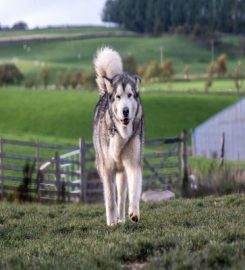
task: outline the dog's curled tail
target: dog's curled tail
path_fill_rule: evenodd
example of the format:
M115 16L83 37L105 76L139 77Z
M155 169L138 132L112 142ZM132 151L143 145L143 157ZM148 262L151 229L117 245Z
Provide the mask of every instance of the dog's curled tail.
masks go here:
M112 49L108 47L105 47L98 50L96 56L94 60L94 64L96 73L96 80L99 90L100 95L103 95L107 90L108 92L107 86L108 80L112 79L114 76L123 72L123 67L122 60L120 56L117 52Z

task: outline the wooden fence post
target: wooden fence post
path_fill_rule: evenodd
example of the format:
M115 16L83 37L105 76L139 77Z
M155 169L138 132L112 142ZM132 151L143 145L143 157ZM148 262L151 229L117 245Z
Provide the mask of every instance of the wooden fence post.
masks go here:
M35 169L36 175L36 190L38 201L40 200L39 192L40 178L42 172L39 169L40 164L39 163L40 153L39 140L36 140L36 149L35 153L36 163L36 171Z
M225 150L225 134L223 131L222 135L221 144L221 161L220 166L223 167L224 166L224 162Z
M188 179L188 146L187 136L187 132L184 128L182 136L183 148L183 178L182 189L183 195L184 197L188 197L188 190L189 186Z
M181 181L183 177L183 173L182 170L183 166L182 161L183 150L182 147L183 149L182 144L182 133L180 133L179 138L177 151L178 157L178 167L179 173L178 177L179 177L178 179L181 186L182 181L181 183Z
M4 181L3 164L3 140L4 139L0 138L0 197L3 198L4 184L3 186Z
M55 169L56 183L57 193L57 197L58 201L60 201L61 193L61 186L60 179L61 181L60 177L61 179L60 166L60 157L58 152L55 152L55 163L56 167Z
M80 155L80 182L81 180L80 187L81 187L80 194L80 200L84 202L85 204L87 201L87 183L85 175L85 159L86 149L85 140L82 139L82 137L79 141Z

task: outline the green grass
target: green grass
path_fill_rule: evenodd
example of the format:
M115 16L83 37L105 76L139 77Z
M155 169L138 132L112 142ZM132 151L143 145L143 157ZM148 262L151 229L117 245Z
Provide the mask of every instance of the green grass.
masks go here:
M240 43L242 36L236 35L238 36L234 35L226 35L221 38L222 42L226 43L224 44L235 46L239 46L240 44Z
M20 88L0 88L0 136L7 136L28 138L38 138L47 142L61 140L62 142L69 141L72 143L77 143L78 138L82 137L91 142L92 128L92 120L94 108L98 100L98 92L64 91L27 90ZM146 138L150 138L174 136L180 133L182 129L186 128L188 130L196 126L206 119L227 106L238 100L238 96L205 95L203 94L194 95L188 94L166 94L159 92L148 93L142 93L142 99L144 107L146 128L145 133Z
M16 31L10 30L12 31L1 31L0 34L0 40L4 37L28 36L35 35L54 35L52 34L59 35L66 35L77 34L98 33L110 32L123 31L123 29L99 26L80 26L78 27L73 27L47 28L35 29L22 31L20 30Z
M221 160L219 159L208 159L204 157L197 157L189 156L188 159L189 164L193 167L191 168L195 168L195 171L202 175L208 175L213 169L213 171L217 171L217 174L221 169ZM245 168L245 161L225 161L225 168L232 170L241 169L241 168Z
M194 199L190 200L178 199L163 203L142 203L140 224L131 224L128 220L124 226L118 226L110 228L105 226L105 211L103 205L88 205L72 204L47 206L34 204L16 204L0 203L0 269L113 269L134 269L135 264L143 265L145 269L244 269L245 263L245 238L244 213L245 195L231 195L218 198L210 197L203 199Z
M154 90L161 91L168 91L189 92L196 93L205 92L205 85L206 81L204 80L191 80L189 81L175 81L169 82L149 83L145 83L143 89L145 91L150 91ZM215 79L212 85L209 90L210 93L217 92L232 93L236 93L235 81L230 79ZM244 84L243 82L241 91L245 91L245 82Z
M160 62L160 47L164 45L164 59L169 58L173 60L177 74L183 74L184 65L190 65L191 73L196 74L206 73L208 63L211 61L211 57L210 48L201 45L192 40L185 37L171 36L163 36L161 37L126 37L104 38L98 38L86 40L55 41L45 42L34 42L28 45L29 51L24 47L22 43L18 44L10 44L7 46L1 46L0 55L0 62L15 62L27 77L36 77L41 63L45 62L50 66L52 78L55 79L55 74L59 71L64 71L68 69L73 69L92 70L92 61L96 51L99 47L107 45L111 46L120 52L124 56L131 54L135 57L139 64L147 64L153 61ZM228 73L233 73L238 60L244 62L245 58L237 53L234 53L229 47L224 50L220 49L215 50L215 57L223 53L228 54Z

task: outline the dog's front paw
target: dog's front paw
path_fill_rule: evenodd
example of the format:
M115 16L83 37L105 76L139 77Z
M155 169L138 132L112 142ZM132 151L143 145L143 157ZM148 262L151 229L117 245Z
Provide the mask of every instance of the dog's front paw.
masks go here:
M113 222L111 223L107 223L107 226L112 227L117 225L117 223Z
M125 224L125 219L118 219L118 224Z
M130 219L133 223L137 223L139 220L139 215L136 214L132 212L132 213L129 214Z
M132 222L135 223L139 222L140 217L139 208L138 206L132 206L130 207L129 208L129 217Z
M138 205L131 205L128 210L129 218L132 222L136 223L139 222L140 218L140 214L139 207Z

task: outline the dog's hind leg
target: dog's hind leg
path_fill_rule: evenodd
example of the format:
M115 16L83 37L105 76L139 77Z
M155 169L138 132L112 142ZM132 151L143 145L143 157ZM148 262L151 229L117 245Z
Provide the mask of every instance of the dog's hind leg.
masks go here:
M109 177L108 175L103 177L104 196L106 212L106 216L107 224L108 226L112 226L117 224L117 208L116 204L115 187L115 181L114 177Z
M127 186L126 177L125 173L121 172L116 174L117 195L118 211L118 223L125 223L125 210L126 194Z

